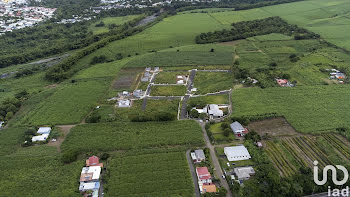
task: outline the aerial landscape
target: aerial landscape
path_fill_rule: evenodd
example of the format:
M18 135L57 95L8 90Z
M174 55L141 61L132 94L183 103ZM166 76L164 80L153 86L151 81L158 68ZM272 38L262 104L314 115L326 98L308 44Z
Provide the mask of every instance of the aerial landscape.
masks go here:
M111 0L0 0L0 197L80 197L281 197L300 197L350 196L350 182L348 174L350 167L350 61L350 0Z

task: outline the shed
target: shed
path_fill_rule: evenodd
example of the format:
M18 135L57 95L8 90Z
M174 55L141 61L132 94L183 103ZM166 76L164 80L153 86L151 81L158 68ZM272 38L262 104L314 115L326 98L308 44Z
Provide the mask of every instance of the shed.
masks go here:
M234 161L247 160L251 158L251 157L248 151L245 146L241 145L240 146L224 147L224 152L227 157L228 161Z
M51 130L51 128L49 127L40 127L37 132L39 134L50 134Z

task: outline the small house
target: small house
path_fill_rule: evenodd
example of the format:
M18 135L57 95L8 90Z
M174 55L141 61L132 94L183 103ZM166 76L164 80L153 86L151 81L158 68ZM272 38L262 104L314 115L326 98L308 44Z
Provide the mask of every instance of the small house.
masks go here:
M130 95L128 91L123 91L122 94L124 96L129 96Z
M146 67L145 70L145 72L150 72L151 71L151 67Z
M207 112L210 118L211 119L215 118L219 118L223 117L223 111L219 109L219 106L215 104L211 104L207 106Z
M234 168L234 174L238 177L236 178L240 181L247 180L252 176L256 173L255 172L254 170L251 166L247 166L245 167L240 167Z
M239 137L243 136L248 133L248 130L242 126L239 122L235 121L234 123L230 124L230 127L234 134L234 135Z
M144 77L150 77L151 76L150 72L145 72L144 75Z
M95 181L95 182L99 180L100 179L101 167L102 166L91 166L89 167L83 167L81 173L80 182L86 182Z
M37 132L39 134L50 134L51 130L51 128L49 127L40 127Z
M159 71L159 67L155 67L154 70L154 72L158 72Z
M197 177L198 179L198 183L201 184L206 185L206 184L208 185L212 183L211 175L210 174L207 167L197 167L196 170Z
M178 80L177 83L179 85L183 85L184 83L184 81L182 80Z
M141 82L148 82L149 81L149 77L142 77L141 80Z
M203 150L202 149L198 149L191 153L191 157L194 163L199 163L203 161L205 161L205 155Z
M118 107L122 108L129 107L130 107L131 103L130 100L119 100L118 103Z
M3 126L4 124L4 121L0 121L0 130Z
M289 86L289 81L286 79L276 79L277 82L279 86L284 87L289 87L290 85Z
M50 134L44 134L37 136L33 136L32 138L32 142L42 141L46 141L49 135Z
M139 89L137 90L135 90L133 91L133 95L134 97L138 97L139 98L143 96L143 91Z
M100 187L100 183L98 182L88 182L90 183L81 182L79 187L79 191L83 192L90 191L94 191L92 192L97 191L97 193Z
M238 145L240 146L224 147L224 152L229 162L230 161L234 161L249 160L251 157L248 151L244 145Z
M103 167L103 163L100 163L99 161L99 157L95 156L93 156L89 157L86 161L86 165L87 167L94 166L98 166Z

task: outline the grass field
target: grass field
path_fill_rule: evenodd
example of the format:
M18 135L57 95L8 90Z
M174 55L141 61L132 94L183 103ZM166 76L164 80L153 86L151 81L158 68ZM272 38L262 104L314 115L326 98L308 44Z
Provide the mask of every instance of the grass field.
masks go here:
M212 124L209 129L209 130L212 134L215 141L215 143L228 143L232 142L235 138L235 137L233 133L234 132L230 132L229 136L225 136L224 133L223 129L221 127L221 123L215 123L217 124Z
M186 86L182 85L173 85L165 86L161 85L151 86L151 96L184 96L186 92Z
M313 133L331 131L335 131L336 128L344 126L350 126L346 120L349 115L349 109L347 103L347 99L350 94L350 89L348 85L326 85L322 86L306 86L291 88L268 88L264 89L254 88L244 88L235 90L232 95L233 105L233 116L248 116L275 112L284 116L287 120L297 131L309 133Z
M218 92L224 90L228 90L232 88L234 82L234 78L232 73L222 72L196 72L195 78L194 81L194 87L198 89L197 90L196 94L202 94Z
M207 96L191 97L189 101L189 103L197 103L204 102L206 104L229 104L229 99L228 95L209 95Z
M183 145L187 146L192 145L202 145L203 142L201 130L198 124L193 121L177 121L175 122L149 122L143 123L131 122L133 123L122 122L102 123L94 124L80 125L73 128L62 145L62 150L74 149L83 152L105 151L120 150L124 150L136 148L142 149L144 148L168 146Z
M194 188L188 165L186 160L185 151L181 151L169 149L163 150L141 151L116 154L110 162L108 170L108 177L106 187L107 189L106 196L119 196L123 197L130 196L144 196L150 197L157 196L161 197L166 196L174 196L189 197L194 196Z
M115 17L107 17L103 18L92 24L90 26L87 30L93 32L93 34L97 34L104 33L108 32L109 30L108 26L113 24L117 25L121 25L136 18L141 15L127 15L129 16ZM97 24L101 23L102 21L105 25L101 27L96 27Z
M160 72L160 73L156 75L154 83L159 84L176 84L177 80L177 76L188 76L189 72Z

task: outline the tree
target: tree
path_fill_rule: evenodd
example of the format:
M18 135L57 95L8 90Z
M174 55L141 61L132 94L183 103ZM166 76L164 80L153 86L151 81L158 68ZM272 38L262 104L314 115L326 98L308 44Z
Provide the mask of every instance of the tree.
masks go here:
M229 128L229 124L227 122L223 122L222 124L221 122L221 128L224 129Z
M229 137L230 133L232 132L230 128L225 128L224 131L223 135L226 137Z
M212 48L211 47L210 52L214 52L216 50Z
M193 118L198 118L199 117L199 113L196 109L192 109L190 113L190 116Z

